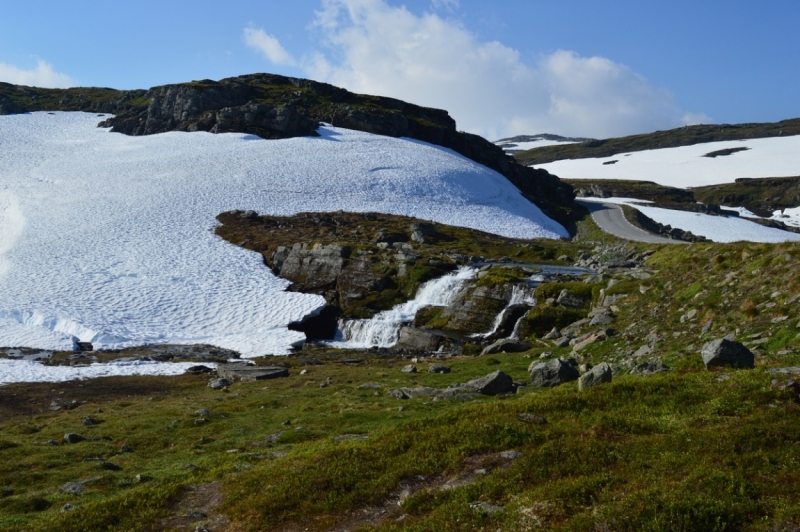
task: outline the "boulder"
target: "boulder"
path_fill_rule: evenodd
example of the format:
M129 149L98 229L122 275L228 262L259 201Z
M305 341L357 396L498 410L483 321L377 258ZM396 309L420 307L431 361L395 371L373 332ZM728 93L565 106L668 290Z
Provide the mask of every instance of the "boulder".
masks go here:
M408 398L412 398L422 396L429 396L441 394L442 390L430 387L420 386L422 387L408 388L401 388L400 391Z
M588 299L582 298L573 294L570 294L566 289L561 291L555 302L559 305L568 308L578 309L583 308L589 303Z
M602 384L612 382L612 370L609 364L605 363L601 363L582 375L578 380L578 388L581 390Z
M451 342L450 338L439 332L411 327L403 327L400 331L398 340L394 347L398 349L425 351L437 351L441 346Z
M500 353L508 353L521 352L530 349L530 347L527 343L513 339L501 339L486 347L481 353L481 355Z
M223 378L215 378L208 381L208 387L217 390L219 390L229 386L233 383L227 379Z
M560 331L558 328L554 327L551 331L544 335L542 339L549 340L554 340L559 338L562 336Z
M723 338L706 343L701 350L701 354L706 368L720 366L731 366L743 368L754 368L754 354L742 344L738 342Z
M483 395L494 395L513 392L515 388L512 378L504 372L499 370L489 374L485 377L474 379L464 384L464 387L474 390Z
M411 236L411 240L418 243L425 243L429 242L430 238L436 236L437 232L433 224L429 223L414 223L410 225Z
M77 434L71 433L65 433L63 439L65 443L73 444L78 443L84 440L85 439L81 436Z
M533 363L529 369L531 382L534 387L552 387L557 386L563 383L573 381L579 378L578 370L573 366L567 362L561 359L555 359L548 362L539 362Z
M417 366L413 364L411 364L404 366L401 370L401 372L406 373L417 373Z
M657 361L646 362L639 364L632 370L632 374L644 376L649 376L658 373L669 371L670 368L661 361L657 359Z
M428 372L431 373L438 373L442 374L451 372L451 368L443 365L433 364L428 368Z
M591 318L589 325L592 326L602 326L609 325L613 320L613 316L609 313L600 313Z

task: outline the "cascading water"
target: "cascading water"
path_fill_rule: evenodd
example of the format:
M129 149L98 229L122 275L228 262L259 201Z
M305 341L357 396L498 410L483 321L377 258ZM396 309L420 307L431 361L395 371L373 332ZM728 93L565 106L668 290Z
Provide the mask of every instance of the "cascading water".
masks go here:
M419 288L414 299L386 311L380 312L370 319L366 320L354 320L340 321L339 326L340 332L336 337L342 339L330 343L333 347L348 348L391 347L398 341L401 326L413 320L418 310L424 307L433 306L445 307L449 305L467 280L474 278L476 270L468 267L462 267L457 271L426 283Z
M529 289L527 289L522 285L513 285L511 297L509 302L506 306L496 317L491 330L486 333L480 333L469 335L474 338L486 338L496 333L512 306L522 304L535 305L536 301Z

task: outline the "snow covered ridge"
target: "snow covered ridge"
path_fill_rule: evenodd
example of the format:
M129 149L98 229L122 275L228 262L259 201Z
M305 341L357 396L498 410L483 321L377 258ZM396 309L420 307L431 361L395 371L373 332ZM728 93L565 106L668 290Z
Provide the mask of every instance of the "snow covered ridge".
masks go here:
M411 216L518 238L558 238L569 234L527 200L503 176L449 150L417 141L391 138L335 128L319 128L320 137L267 141L244 134L170 133L134 138L96 128L97 115L84 113L35 113L0 117L0 346L20 346L54 350L71 349L73 336L102 348L119 348L152 343L204 343L238 351L244 356L285 353L304 336L285 327L319 310L325 303L319 296L283 292L288 283L273 276L257 254L232 246L214 235L215 215L238 208L283 216L305 211L372 211Z
M800 135L796 136L777 137L706 143L680 147L617 154L610 157L586 159L562 160L535 166L546 170L564 179L608 179L652 181L662 185L686 188L734 182L738 178L754 178L800 176ZM749 148L729 155L711 157L703 157L709 153L736 148Z
M507 153L511 155L536 148L555 145L570 144L592 140L587 138L580 138L562 137L558 135L546 134L541 134L537 135L522 135L498 140L493 143L502 148Z

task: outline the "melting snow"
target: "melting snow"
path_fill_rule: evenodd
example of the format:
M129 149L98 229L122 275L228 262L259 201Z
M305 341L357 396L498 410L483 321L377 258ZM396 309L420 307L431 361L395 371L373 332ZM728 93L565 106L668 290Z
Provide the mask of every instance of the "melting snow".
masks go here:
M288 283L273 276L256 254L224 242L213 234L216 214L230 209L250 209L272 215L289 215L304 211L374 211L413 216L513 237L561 237L568 233L529 202L502 176L451 151L417 141L390 138L340 129L320 128L321 137L266 141L244 134L171 133L133 138L95 127L100 118L88 113L38 113L0 117L0 345L59 350L71 349L74 336L99 348L116 348L153 343L204 343L239 351L244 356L286 353L292 344L302 340L303 334L287 330L286 325L318 310L325 302L318 296L283 292Z
M14 360L0 359L0 385L4 384L30 382L60 382L100 377L146 375L169 376L182 374L197 363L186 362L166 363L146 361L137 361L98 363L85 366L48 366L37 362L26 360ZM215 364L203 363L209 367L215 367Z
M642 151L602 158L563 160L537 166L565 179L611 179L652 181L662 185L686 188L733 182L738 178L750 178L800 176L800 136L790 136L747 140L706 143L689 146ZM724 149L742 147L750 148L727 156L703 157L707 153ZM602 164L616 159L615 164Z

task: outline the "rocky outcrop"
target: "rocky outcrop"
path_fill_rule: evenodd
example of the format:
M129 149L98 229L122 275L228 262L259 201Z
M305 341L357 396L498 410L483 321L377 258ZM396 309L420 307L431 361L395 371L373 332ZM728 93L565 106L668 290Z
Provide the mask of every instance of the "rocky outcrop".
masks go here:
M579 372L575 367L566 361L559 359L555 359L546 363L544 362L532 363L529 368L531 384L535 387L553 387L564 383L573 381L579 379Z
M589 370L578 378L578 388L581 390L596 386L602 384L612 382L613 374L611 366L607 363L604 362Z

